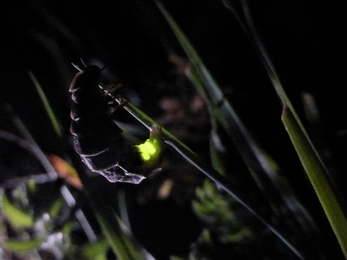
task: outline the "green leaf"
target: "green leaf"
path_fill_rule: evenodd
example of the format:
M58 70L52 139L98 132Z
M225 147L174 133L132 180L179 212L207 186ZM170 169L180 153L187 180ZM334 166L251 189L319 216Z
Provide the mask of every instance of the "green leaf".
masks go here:
M63 200L60 196L60 198L56 199L52 204L49 210L49 215L53 218L58 217L58 216L61 211L63 204Z
M22 240L7 240L3 242L2 247L4 249L9 251L18 252L22 252L29 251L33 250L37 248L41 245L44 240L45 239L39 238L38 239Z
M31 215L15 207L8 199L6 195L7 194L3 194L2 199L2 206L4 214L10 223L14 226L20 228L27 228L32 226L33 224L33 219Z
M105 260L107 259L106 254L109 247L108 241L106 239L102 239L102 240L97 241L87 245L82 248L82 253L86 258L86 259Z

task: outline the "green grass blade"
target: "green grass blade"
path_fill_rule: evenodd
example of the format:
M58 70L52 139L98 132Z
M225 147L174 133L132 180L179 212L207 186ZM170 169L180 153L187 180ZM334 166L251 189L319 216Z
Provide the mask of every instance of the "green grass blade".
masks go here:
M282 120L303 166L318 197L333 230L346 257L347 257L347 222L345 208L342 207L341 196L330 178L326 169L321 161L319 156L310 142L306 134L298 123L291 110L287 107L285 107L282 116Z
M213 122L215 119L222 125L234 143L250 172L262 193L268 198L268 202L275 214L279 214L285 210L287 211L287 216L293 219L298 223L310 223L304 227L299 225L294 226L298 234L302 234L302 232L308 232L308 227L315 230L316 226L310 224L312 220L306 210L297 199L288 184L280 176L278 172L278 168L274 166L273 161L270 156L263 151L251 134L247 129L232 106L224 96L222 91L209 72L199 56L185 35L181 30L174 20L162 5L158 3L160 9L192 64L192 68L188 71L187 75L200 94L208 104ZM216 153L211 153L215 162L217 160ZM216 125L212 122L212 128Z
M224 96L222 91L209 72L196 51L174 20L161 4L157 3L160 9L187 55L193 67L188 71L187 75L200 94L205 100L209 108L212 121L217 121L222 125L234 143L245 163L262 193L267 197L270 204L275 212L278 212L278 208L286 204L288 212L294 208L296 214L300 214L307 222L306 215L303 208L293 194L285 191L290 190L287 184L283 182L275 168L271 162L271 158L260 147L237 114L231 104ZM216 123L212 122L212 126L215 130ZM289 200L291 205L288 205Z
M256 31L248 5L247 0L242 0L241 3L242 4L245 22L241 21L240 16L236 17L238 21L253 45L259 56L279 97L283 104L282 121L295 148L301 162L321 204L332 228L337 238L345 257L347 258L347 225L346 202L342 198L333 182L330 178L327 170L296 112L283 87L271 60L261 40ZM231 8L230 1L226 1ZM233 9L230 10L235 13Z
M5 107L11 117L14 124L23 136L24 140L28 143L28 147L29 149L40 162L52 180L57 178L58 175L49 161L47 157L41 149L22 121L18 116L12 109L12 108L8 103Z
M138 251L133 249L127 238L123 233L120 228L119 224L115 217L111 217L114 213L112 209L106 209L111 211L106 214L105 215L102 211L98 210L96 214L98 220L108 241L117 257L117 259L125 260L138 259L142 259L137 252ZM106 208L101 209L104 211Z
M51 107L47 98L45 94L38 81L34 75L31 71L28 71L28 74L34 85L39 95L50 120L56 133L59 137L62 137L62 130L61 126L54 113L52 107Z
M89 200L93 208L99 223L111 247L119 260L141 260L154 259L142 246L138 244L132 236L129 230L124 227L120 220L115 213L113 208L109 206L105 200L98 196L98 193L90 186L89 193L93 190L93 195L89 196ZM87 190L88 188L87 184L86 186Z
M118 216L108 197L104 197L100 192L100 185L95 185L95 181L91 180L82 167L78 171L89 203L108 242L112 250L119 260L150 260L154 259L151 255L133 236L131 232L123 223ZM116 184L113 189L118 187Z

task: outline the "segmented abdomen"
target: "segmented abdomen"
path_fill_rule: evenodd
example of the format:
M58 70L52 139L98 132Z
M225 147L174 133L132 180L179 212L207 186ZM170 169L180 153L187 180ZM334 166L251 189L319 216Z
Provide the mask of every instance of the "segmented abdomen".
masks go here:
M140 175L128 173L133 169L142 163L138 152L132 144L122 136L122 131L113 121L109 113L110 109L99 87L100 73L100 69L96 66L88 66L85 70L78 73L75 77L71 85L70 90L73 102L71 113L72 120L70 130L73 135L75 149L89 169L105 176L109 181L114 182L119 181L124 182L137 183L141 181L144 177Z

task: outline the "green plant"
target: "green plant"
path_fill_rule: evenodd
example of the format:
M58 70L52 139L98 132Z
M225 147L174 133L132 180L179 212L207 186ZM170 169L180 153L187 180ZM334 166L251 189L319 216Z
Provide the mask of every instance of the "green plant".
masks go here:
M164 44L167 55L174 63L174 68L179 71L180 90L167 99L173 103L179 100L181 104L172 112L178 122L176 128L171 117L148 116L150 110L142 106L127 93L113 96L113 101L122 104L122 110L131 123L126 124L115 119L125 130L142 138L148 133L138 122L149 129L155 124L165 124L162 130L169 158L164 161L164 174L150 179L143 185L133 187L107 183L104 179L92 175L84 168L69 141L69 135L65 133L63 124L59 119L34 74L29 71L29 77L41 100L45 113L41 113L48 118L59 144L59 157L46 155L22 121L7 105L6 111L19 133L15 134L0 130L0 138L33 155L41 163L38 172L43 171L48 174L33 174L25 172L24 177L16 178L9 177L3 184L1 191L2 199L1 240L4 258L13 255L18 258L32 257L66 259L82 258L91 259L150 259L154 257L162 257L149 241L140 238L142 233L132 227L146 215L141 210L134 222L133 204L145 211L143 205L148 197L155 198L156 202L173 199L175 190L177 194L176 204L189 204L200 222L201 228L194 238L188 253L169 252L162 258L183 259L220 259L226 255L236 259L328 259L332 254L324 246L329 238L321 228L318 218L303 200L281 164L258 139L254 129L249 129L237 107L214 78L185 34L162 4L157 0L156 4L179 43L181 49L177 50L170 44ZM265 69L281 103L281 119L298 156L336 237L342 252L346 255L346 207L339 191L330 178L326 167L297 114L257 33L246 1L227 1L223 3L239 24ZM80 41L61 20L56 20L54 14L38 8L38 12L67 39L72 42ZM155 96L155 90L145 89L142 99L150 103ZM199 133L189 132L189 127L194 129L191 122L205 126L198 129ZM193 100L203 100L203 105L193 105ZM168 224L175 223L173 215ZM182 158L188 163L184 167ZM189 218L184 215L183 223ZM201 117L196 116L198 112L202 113ZM59 57L56 50L54 58Z

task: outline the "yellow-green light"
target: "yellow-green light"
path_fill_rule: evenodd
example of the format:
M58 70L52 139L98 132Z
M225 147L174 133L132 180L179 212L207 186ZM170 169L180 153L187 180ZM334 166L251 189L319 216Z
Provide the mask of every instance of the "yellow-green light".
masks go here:
M141 158L146 162L150 160L151 160L152 156L156 154L158 146L157 142L155 141L156 140L152 141L149 139L147 139L144 143L137 145L137 147L141 155Z
M155 168L160 164L163 152L164 147L163 145L163 141L160 127L156 125L153 125L150 131L150 138L145 141L144 143L137 145L136 146L143 163L142 165L143 169L147 169L147 170Z

